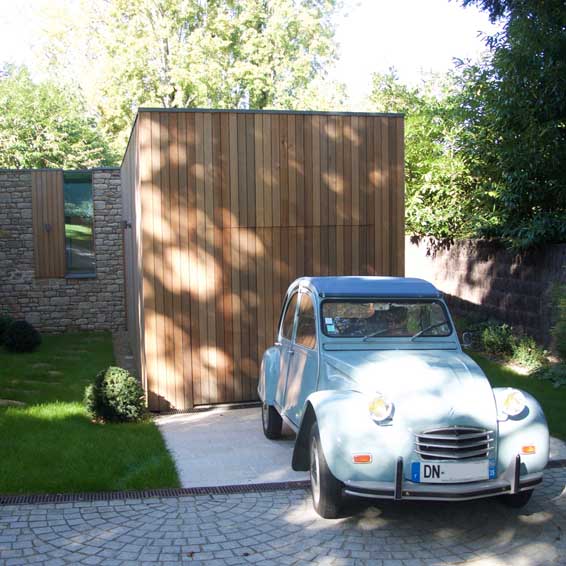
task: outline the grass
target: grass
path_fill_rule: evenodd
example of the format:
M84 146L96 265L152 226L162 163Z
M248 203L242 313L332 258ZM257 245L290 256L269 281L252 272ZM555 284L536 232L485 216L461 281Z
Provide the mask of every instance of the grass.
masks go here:
M90 241L92 238L92 227L88 226L69 224L65 224L65 234L67 238L70 238L76 241Z
M96 424L91 421L82 403L84 388L99 370L113 363L111 335L107 333L77 333L44 337L39 351L29 354L11 354L0 349L0 398L24 402L25 406L0 407L0 493L34 493L91 491L177 487L179 482L173 461L155 424L149 419L141 423L115 424Z
M554 388L550 382L536 379L519 373L495 361L488 359L477 353L469 353L474 360L479 364L488 377L493 387L515 387L526 391L534 396L540 403L546 416L551 434L562 439L566 439L566 388Z

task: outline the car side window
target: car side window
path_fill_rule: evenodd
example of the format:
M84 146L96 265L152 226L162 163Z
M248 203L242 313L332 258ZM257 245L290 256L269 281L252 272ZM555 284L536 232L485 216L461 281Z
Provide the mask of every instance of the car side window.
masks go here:
M283 320L281 328L281 336L288 339L288 340L292 340L293 331L294 319L296 308L298 294L295 292L288 304Z
M299 314L296 338L296 343L311 349L316 348L316 323L314 306L311 298L307 293L301 294L301 299L299 309Z

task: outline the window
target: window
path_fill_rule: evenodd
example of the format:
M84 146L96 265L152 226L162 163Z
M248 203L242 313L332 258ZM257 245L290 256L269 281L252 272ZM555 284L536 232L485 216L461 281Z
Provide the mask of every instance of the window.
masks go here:
M328 300L323 303L322 310L322 328L326 335L334 337L363 337L367 336L384 337L412 337L417 334L424 337L443 337L451 335L452 329L444 307L439 301L423 300Z
M304 293L301 296L296 339L296 343L309 348L314 349L316 345L316 330L314 306L311 298L308 294Z
M288 304L287 309L284 316L281 329L281 336L290 340L292 339L294 318L296 308L297 300L297 292L292 297Z
M63 177L64 185L65 246L66 254L66 272L68 276L87 277L95 277L95 263L93 229L93 207L91 174L87 172L65 172Z

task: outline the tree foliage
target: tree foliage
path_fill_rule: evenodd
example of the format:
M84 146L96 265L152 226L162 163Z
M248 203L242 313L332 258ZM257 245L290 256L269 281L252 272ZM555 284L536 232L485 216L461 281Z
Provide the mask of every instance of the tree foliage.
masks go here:
M541 244L566 241L566 12L563 0L536 2L525 0L462 0L465 5L475 3L488 10L492 19L505 18L504 30L487 39L489 53L477 63L461 63L442 85L429 80L420 88L410 88L400 84L394 75L374 75L371 102L375 110L404 112L406 116L406 201L407 229L412 234L454 238L470 235L501 239L519 250Z
M483 209L489 212L489 220L483 224L480 234L502 238L520 249L542 243L566 241L566 13L563 0L547 0L540 2L521 0L464 0L464 5L475 3L488 10L492 19L505 18L504 31L488 39L490 54L483 62L463 68L462 76L463 134L461 138L461 153L473 175L477 178Z
M337 6L337 0L131 0L85 0L85 17L89 19L87 44L82 36L65 34L56 21L51 23L45 51L51 68L70 67L70 53L81 62L103 70L95 73L99 80L95 85L77 74L87 97L95 106L105 130L123 146L138 106L174 107L279 108L293 109L306 105L324 107L327 101L312 87L320 86L326 70L335 57L333 16ZM338 91L331 102L340 101L341 95Z
M83 101L74 91L49 81L38 84L32 81L26 68L8 67L0 73L0 167L9 168L36 168L49 167L82 168L110 164L114 159L105 140L94 119L87 115Z
M406 229L408 233L420 236L430 236L440 239L464 237L472 235L476 227L477 218L481 213L477 206L477 196L474 190L474 183L458 150L457 141L462 127L458 88L452 76L432 77L422 83L420 87L409 87L401 83L393 70L385 74L373 74L370 101L372 109L379 112L400 112L405 114L405 155Z

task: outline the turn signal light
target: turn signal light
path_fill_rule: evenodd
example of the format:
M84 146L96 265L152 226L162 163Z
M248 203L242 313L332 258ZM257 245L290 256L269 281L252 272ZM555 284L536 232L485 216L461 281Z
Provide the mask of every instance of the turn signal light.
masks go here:
M357 464L368 464L372 462L372 455L370 454L355 454L357 455L353 455L353 462Z
M536 446L532 445L528 445L522 447L521 453L527 455L531 455L536 453Z

